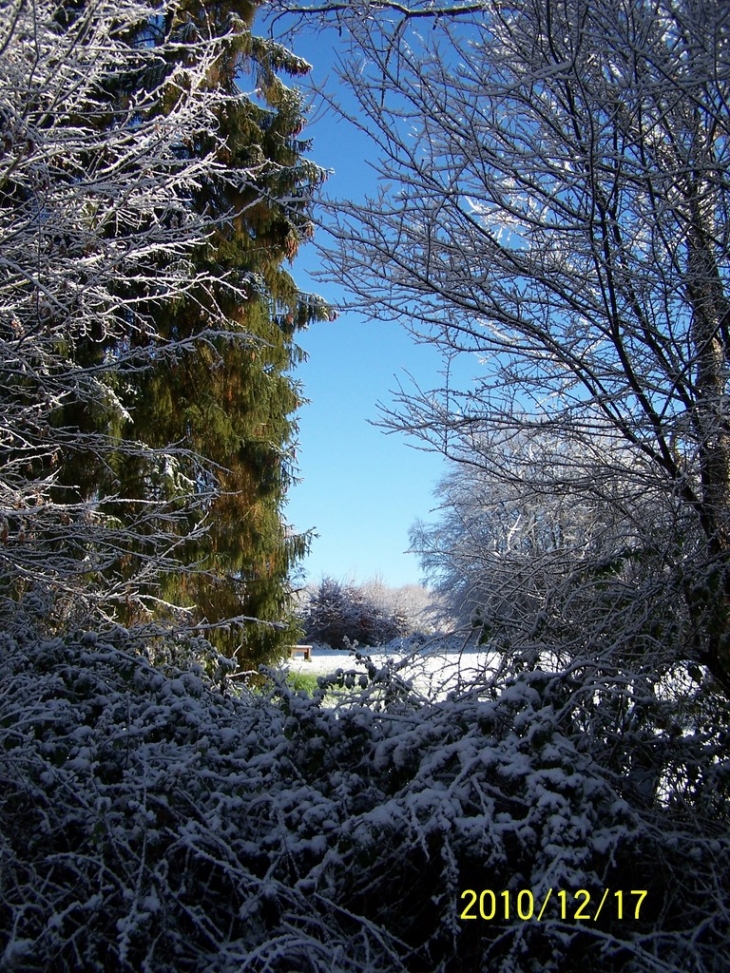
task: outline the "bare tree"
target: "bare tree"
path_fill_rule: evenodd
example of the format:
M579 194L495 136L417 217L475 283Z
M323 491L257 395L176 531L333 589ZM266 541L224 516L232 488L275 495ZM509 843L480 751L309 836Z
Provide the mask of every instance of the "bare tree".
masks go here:
M456 464L439 485L439 517L434 524L417 523L411 531L411 544L444 604L466 632L510 658L540 660L543 665L566 665L585 656L657 670L676 662L676 646L692 641L693 629L678 577L680 569L678 539L692 534L681 504L658 492L636 474L634 481L614 475L603 480L591 477L597 461L593 455L575 455L559 438L529 433L503 445L499 475L476 464ZM613 466L628 465L631 457L616 456ZM558 485L550 477L550 471L562 471ZM567 483L567 467L573 472L573 484Z
M159 450L117 434L132 408L130 378L153 363L187 354L188 344L160 336L151 310L185 294L206 295L206 274L195 270L191 258L215 228L211 220L196 215L187 200L202 178L234 179L244 184L256 171L224 172L215 160L216 111L228 96L211 82L222 41L200 31L186 36L174 2L110 0L78 5L61 5L44 0L20 0L1 4L0 35L0 587L11 599L42 587L78 609L138 601L144 584L149 604L160 571L178 569L187 534L207 529L204 519L189 516L209 505L213 476L181 442ZM72 489L57 482L60 456L68 466L78 457L79 477L89 456L108 471L131 455L143 458L150 474L145 498L128 498L111 488L81 503ZM212 297L205 307L210 329L195 338L199 344L223 333L230 342L252 340L223 320ZM190 149L203 132L209 140L207 153ZM155 28L155 43L145 42L144 27ZM229 286L246 297L232 275Z
M330 273L345 281L357 302L373 316L403 321L420 339L440 345L448 361L469 354L480 361L472 387L403 391L389 422L461 462L478 464L491 479L517 482L505 459L515 435L543 431L561 440L571 458L537 471L543 492L574 497L615 481L663 497L663 506L679 508L669 568L693 621L687 646L720 674L730 672L730 447L727 394L730 305L728 301L730 10L726 4L696 0L519 0L485 0L477 5L375 4L357 18L349 5L317 5L348 31L350 51L340 72L359 102L353 121L369 132L381 150L378 196L361 204L332 203Z

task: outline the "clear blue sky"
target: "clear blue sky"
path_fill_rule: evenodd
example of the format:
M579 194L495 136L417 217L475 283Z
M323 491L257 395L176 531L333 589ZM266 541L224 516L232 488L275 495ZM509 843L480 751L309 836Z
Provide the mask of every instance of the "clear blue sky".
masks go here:
M408 530L416 518L428 519L435 504L434 487L446 468L440 456L414 449L401 434L387 434L370 424L378 419L377 403L392 404L398 380L408 384L406 371L416 376L426 389L439 384L440 359L432 349L419 345L398 325L371 321L345 312L335 321L314 324L298 336L310 359L295 370L310 404L301 409L298 460L302 482L291 489L285 516L299 532L313 528L318 535L303 566L311 581L325 575L362 581L377 575L392 586L420 582L421 574L417 556L408 553ZM309 157L325 168L336 170L326 185L328 197L362 196L367 185L374 186L374 177L365 160L374 153L367 140L349 125L315 105L314 119L302 135L315 141ZM291 47L313 64L313 81L337 84L331 69L335 31L317 37L303 33ZM306 246L292 269L301 289L316 291L337 305L342 299L342 290L309 277L318 264L316 250Z

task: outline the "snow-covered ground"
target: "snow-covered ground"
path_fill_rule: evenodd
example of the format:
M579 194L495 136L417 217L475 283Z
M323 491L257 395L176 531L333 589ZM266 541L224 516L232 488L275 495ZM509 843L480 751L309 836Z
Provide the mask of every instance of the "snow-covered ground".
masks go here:
M333 674L337 669L363 671L356 658L356 651L371 658L376 665L381 666L388 661L398 666L398 670L404 678L412 680L418 690L430 696L440 696L460 685L472 683L479 678L484 679L488 669L493 671L498 662L495 656L475 649L473 645L465 646L464 639L451 636L447 638L431 639L422 644L416 639L398 639L384 646L370 649L363 647L348 651L334 650L326 646L313 645L311 660L305 660L302 654L298 654L285 665L291 671L321 675Z

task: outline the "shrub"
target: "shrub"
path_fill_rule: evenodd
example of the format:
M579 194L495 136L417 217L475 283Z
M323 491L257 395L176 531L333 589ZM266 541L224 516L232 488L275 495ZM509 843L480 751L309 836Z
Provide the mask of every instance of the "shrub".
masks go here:
M264 696L209 681L199 667L158 669L140 656L129 632L118 630L45 640L26 632L4 633L0 647L0 969L28 971L148 971L152 973L313 973L573 971L592 965L605 971L724 970L730 885L727 714L720 706L688 715L682 733L665 720L662 706L615 674L602 680L526 671L501 687L485 685L439 702L420 704L390 670L365 662L362 690L339 696L336 708L322 707L325 685L309 696L288 686L284 675L272 671L273 690ZM490 921L462 919L465 889L510 891L513 913ZM515 919L515 895L531 889L538 905L552 888L553 906L540 922ZM589 890L594 909L602 890L611 890L610 904L598 922L574 921L576 890ZM641 770L648 757L658 782L649 800ZM632 888L649 891L638 921L633 920ZM626 889L626 915L618 921L613 892ZM568 891L570 915L562 920L557 907L558 891Z
M312 593L302 611L305 635L308 640L325 643L333 648L342 649L356 642L361 645L370 646L382 645L400 636L407 634L408 624L403 614L396 611L389 611L367 596L363 588L355 585L342 583L326 576Z

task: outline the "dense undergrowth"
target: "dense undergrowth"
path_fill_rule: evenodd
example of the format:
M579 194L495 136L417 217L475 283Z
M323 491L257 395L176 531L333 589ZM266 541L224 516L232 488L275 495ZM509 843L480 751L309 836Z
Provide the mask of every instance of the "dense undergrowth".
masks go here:
M311 697L274 672L264 694L208 677L200 665L152 665L126 630L46 638L18 628L0 641L0 970L161 973L292 973L540 971L724 971L729 923L730 859L726 706L685 706L680 726L677 703L620 674L523 672L504 682L424 705L392 671L363 665L364 683L334 707L323 706L324 687ZM459 918L469 904L467 889L498 894L494 920ZM611 892L598 921L576 919L578 889L590 892L592 916L606 888ZM515 907L521 889L534 894L534 918L520 920ZM630 890L647 890L637 922ZM536 912L551 888L551 898L539 923ZM560 914L558 891L567 891L565 919ZM505 921L503 890L510 892L511 914ZM617 918L618 890L624 890L624 916Z

